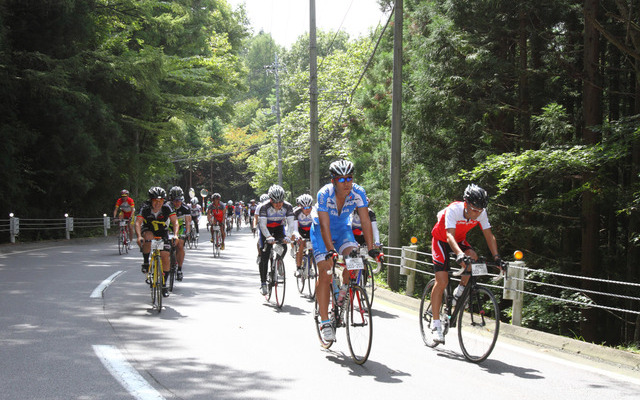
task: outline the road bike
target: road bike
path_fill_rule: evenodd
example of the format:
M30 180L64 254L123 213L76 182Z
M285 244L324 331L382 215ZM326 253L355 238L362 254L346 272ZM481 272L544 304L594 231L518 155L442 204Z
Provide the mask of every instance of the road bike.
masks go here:
M221 230L220 226L216 221L212 227L211 229L212 233L212 238L213 256L216 257L220 257L220 251L222 243Z
M366 245L361 245L359 249L359 255L363 261L364 267L362 272L359 277L360 281L356 282L365 289L369 298L370 303L373 304L375 294L375 290L374 273L379 272L381 268L381 263L378 261L376 262L378 265L374 271L373 264L374 266L373 260L369 257L368 253L368 249Z
M498 302L491 291L477 282L478 277L488 275L487 267L495 267L504 271L508 268L508 264L487 263L482 258L478 261L472 261L469 257L465 257L466 268L453 272L449 269L449 280L443 295L439 313L444 336L448 333L449 328L458 328L458 340L464 357L469 361L476 363L483 361L491 354L498 337L500 322L500 310ZM436 279L432 279L424 289L420 303L419 314L420 331L424 342L428 347L436 347L439 343L434 340L431 324L433 320L431 298L431 293ZM455 300L453 295L455 287L453 283L452 277L469 276L470 278L464 290L459 299ZM454 254L451 259L456 259Z
M271 298L273 292L276 304L278 308L282 308L284 302L286 285L285 266L283 257L286 250L286 245L281 239L272 243L269 259L269 268L267 279L268 292L265 296L268 302ZM266 243L262 251L266 251Z
M254 222L255 218L252 215L250 220L251 224L251 230L254 238L255 238L257 233L257 229L255 221Z
M237 216L236 214L236 230L240 230L242 222L242 217L239 213Z
M118 247L120 256L124 253L128 253L130 244L130 234L129 227L130 219L119 219Z
M310 298L314 298L317 279L317 265L313 253L311 241L307 239L304 243L305 248L303 253L301 269L298 276L296 277L298 290L302 295L306 286ZM297 252L299 244L297 242L292 253L295 256Z
M368 358L371 350L373 330L371 307L366 291L356 283L358 278L364 269L364 265L360 257L348 257L341 261L335 258L332 268L332 281L330 289L329 319L334 331L341 326L346 328L348 346L353 360L361 366ZM350 278L344 300L339 304L339 286L340 279L336 273L336 266L349 269ZM316 297L314 316L317 334L323 348L329 349L335 341L324 341L321 333L322 323L320 315L318 301Z
M189 233L186 238L186 243L190 249L194 248L198 249L199 235L195 229L195 223L192 219L191 226L191 228Z
M233 216L227 216L226 219L226 231L228 237L231 233L233 228L234 220Z
M163 238L155 236L153 240L145 240L145 242L151 242L151 249L150 264L147 276L147 283L150 285L151 293L152 306L160 313L162 309L162 303L163 297L162 290L164 286L164 278L162 266L162 261L160 253L165 247L165 242Z

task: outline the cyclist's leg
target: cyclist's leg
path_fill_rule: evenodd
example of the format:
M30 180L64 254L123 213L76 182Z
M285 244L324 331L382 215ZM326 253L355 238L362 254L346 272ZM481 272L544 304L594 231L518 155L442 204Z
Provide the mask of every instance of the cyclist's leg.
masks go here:
M355 239L352 230L347 226L335 232L335 237L332 229L332 236L334 236L334 243L339 253L346 257L354 250L358 249L358 244ZM346 268L342 270L343 284L348 284L350 277L350 272Z
M153 238L154 236L152 232L148 227L143 224L141 230L143 241L141 250L143 257L142 272L147 273L149 266L149 258L151 250L151 243L147 241L154 239Z
M318 269L318 277L316 285L316 298L318 303L319 313L323 323L328 320L329 294L332 292L331 287L331 281L332 279L331 270L333 266L333 261L325 259L327 252L321 233L320 225L313 224L311 230L310 235L314 251L314 255Z

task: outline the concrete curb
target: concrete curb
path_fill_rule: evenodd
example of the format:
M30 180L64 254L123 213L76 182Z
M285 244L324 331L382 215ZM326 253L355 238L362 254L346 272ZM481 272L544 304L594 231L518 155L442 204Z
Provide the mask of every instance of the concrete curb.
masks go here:
M584 357L633 371L640 371L640 354L633 353L608 347L602 346L548 333L502 323L500 327L500 334L517 341L521 341L537 347L556 350L567 354ZM384 288L377 287L374 300L379 299L405 309L411 313L418 314L421 301L415 298L396 293Z

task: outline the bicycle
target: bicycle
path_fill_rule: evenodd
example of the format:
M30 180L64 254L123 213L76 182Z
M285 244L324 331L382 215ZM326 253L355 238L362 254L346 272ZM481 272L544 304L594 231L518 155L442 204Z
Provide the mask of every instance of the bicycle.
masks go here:
M164 286L164 279L160 251L164 250L165 242L162 237L155 237L151 240L145 240L145 242L151 242L151 253L149 270L148 270L146 282L150 285L151 292L152 306L160 313L162 309L162 301L163 297L162 290Z
M196 232L195 228L195 224L193 220L192 220L191 224L191 228L189 233L186 238L186 244L188 245L189 249L196 248L197 250L198 246L199 236Z
M509 264L503 263L502 265L484 262L483 257L478 261L472 261L469 257L465 257L466 268L453 272L449 271L449 280L444 292L440 310L440 319L442 323L443 334L446 335L450 328L458 328L458 339L463 355L468 361L476 363L482 362L491 354L498 337L500 322L500 310L497 300L491 291L485 287L479 285L477 281L478 277L488 275L487 266L506 269ZM436 347L439 343L434 340L431 329L431 323L433 318L431 303L431 292L436 280L432 279L425 288L422 295L419 312L420 329L424 343L429 347ZM453 292L454 288L451 277L457 277L464 275L469 276L470 278L460 298L454 303Z
M128 253L130 244L129 225L130 219L119 219L119 223L118 244L119 254Z
M222 243L221 230L220 226L217 222L211 227L212 232L212 236L213 254L214 257L220 257L220 251Z
M231 233L233 228L234 221L233 216L227 216L226 221L226 231L228 237Z
M283 256L286 250L286 243L285 245L281 239L272 243L269 260L270 269L268 273L267 280L268 293L265 296L266 300L269 301L273 292L275 296L275 301L278 308L282 308L284 303L286 284L285 268ZM266 242L263 250L266 251Z
M310 240L305 240L304 244L305 248L303 255L301 270L299 276L296 277L298 290L302 295L306 284L308 291L309 297L313 299L315 296L315 290L317 279L317 267L315 259L313 255L313 248ZM296 241L295 250L291 252L295 256L299 245Z
M362 287L355 283L364 269L364 264L360 257L348 257L341 261L334 259L332 270L332 280L330 292L329 319L334 330L340 327L346 328L348 346L353 360L360 365L366 362L370 353L372 342L373 329L371 309L370 303L366 292ZM350 278L344 300L339 305L338 300L339 277L336 273L336 265L347 268L350 274ZM334 341L327 342L323 340L321 332L322 323L320 315L318 302L316 297L314 316L317 334L323 348L327 349L331 347Z
M242 219L241 215L236 215L236 230L240 230L241 227Z
M254 218L252 215L251 220L251 229L254 239L256 236L257 232L257 228L255 223L254 222Z
M361 245L359 249L359 255L361 258L365 267L362 273L359 277L360 281L356 282L364 288L369 298L370 303L373 304L374 295L375 289L374 274L380 271L381 267L381 263L377 262L378 266L374 271L372 264L368 255L368 249L366 245Z

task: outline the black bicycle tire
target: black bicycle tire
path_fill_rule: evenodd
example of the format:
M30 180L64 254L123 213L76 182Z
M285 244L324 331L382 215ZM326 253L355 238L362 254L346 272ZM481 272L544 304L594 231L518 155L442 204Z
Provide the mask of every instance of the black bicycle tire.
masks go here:
M498 338L500 323L500 310L498 302L492 292L488 288L478 286L472 289L467 296L459 300L460 304L460 309L457 322L458 326L458 338L461 349L465 358L470 362L477 363L484 361L490 355L494 348ZM463 332L469 324L464 321L465 314L469 309L469 302L473 311L475 306L479 310L478 304L482 293L488 297L486 300L490 301L494 310L493 315L489 315L489 325L494 327L490 332L491 339L488 347L483 351L481 355L477 356L470 354L469 343L465 344L466 336ZM484 316L477 316L484 319ZM479 333L478 329L473 330ZM488 330L483 332L485 335ZM482 307L484 312L485 307ZM491 320L493 318L493 324Z
M364 288L368 295L370 303L372 306L375 293L375 283L373 275L373 269L370 262L367 260L363 260L365 265L365 269L363 271L364 284Z
M364 364L369 357L372 345L373 335L373 323L371 306L366 292L363 288L357 285L352 285L349 289L346 300L345 324L346 328L348 346L353 359L358 365ZM356 354L353 337L355 336L352 331L354 330L354 322L361 323L355 316L354 309L365 309L359 315L367 315L364 320L369 322L364 324L368 326L368 343L363 354Z
M296 272L298 272L298 276L296 277L297 287L300 294L303 294L307 278L306 280L305 276L307 275L308 269L308 262L309 262L306 256L303 256L302 261L302 265L299 271Z
M118 246L119 254L122 255L123 253L124 242L123 241L123 233L122 228L119 232L118 237Z
M310 298L315 298L316 288L318 276L318 271L316 262L312 252L310 251L307 256L310 261L310 267L308 273L313 273L313 278L310 278L311 274L308 274L307 282L309 295Z
M157 293L155 287L155 276L154 272L155 264L155 260L152 256L151 260L151 264L147 267L149 268L147 275L147 280L148 280L151 292L151 301L152 307L156 307L156 297Z
M433 341L431 329L432 316L431 311L431 292L435 283L435 279L433 279L428 282L423 291L419 309L419 325L422 338L425 345L432 348L438 346L438 342ZM443 294L443 298L440 312L441 316L444 309L448 291L445 287L445 291Z
M284 301L286 293L286 273L284 261L281 257L276 257L276 264L274 280L274 286L275 292L276 304L278 308L282 308L284 304ZM283 272L282 276L279 273L278 264L281 264Z
M317 296L316 297L314 308L314 320L319 341L320 341L321 345L324 349L328 349L333 345L334 341L327 342L323 340L321 330L321 326L322 320L319 311ZM329 288L329 319L332 320L331 315L334 312L333 295L331 288ZM334 324L333 328L335 332L336 327Z

